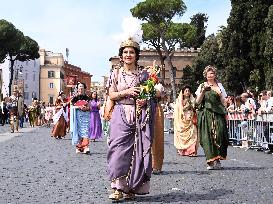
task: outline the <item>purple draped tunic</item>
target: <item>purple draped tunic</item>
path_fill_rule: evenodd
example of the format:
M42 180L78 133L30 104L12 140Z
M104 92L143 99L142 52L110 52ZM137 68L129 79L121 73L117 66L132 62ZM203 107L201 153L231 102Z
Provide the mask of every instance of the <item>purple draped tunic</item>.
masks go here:
M109 148L107 156L108 168L108 175L111 182L111 187L122 191L126 193L145 194L149 193L151 172L152 172L151 148L152 144L152 135L154 106L149 100L146 106L142 108L140 116L136 119L135 108L135 100L131 98L124 98L116 102L110 122L110 135ZM138 86L141 80L143 75L139 72L135 74L129 74L122 70L124 69L119 67L120 71L114 70L110 77L110 86L109 91L121 91L133 87Z
M91 108L90 113L90 130L89 128L90 134L90 138L93 139L101 139L102 137L102 125L99 110L98 106L98 102L94 100L91 100L89 103L89 107Z

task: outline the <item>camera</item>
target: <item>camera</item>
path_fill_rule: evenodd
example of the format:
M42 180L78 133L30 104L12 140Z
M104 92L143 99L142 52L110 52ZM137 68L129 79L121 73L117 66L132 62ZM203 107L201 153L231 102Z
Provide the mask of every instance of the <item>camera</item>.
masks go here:
M204 87L205 92L206 91L210 91L211 89L210 85L209 87Z

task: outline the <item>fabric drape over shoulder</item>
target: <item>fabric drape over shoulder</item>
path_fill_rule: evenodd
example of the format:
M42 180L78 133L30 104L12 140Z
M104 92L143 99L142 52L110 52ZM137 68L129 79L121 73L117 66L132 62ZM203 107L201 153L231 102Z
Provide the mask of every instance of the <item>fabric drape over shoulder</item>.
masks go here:
M86 101L88 104L89 98L89 97L85 95L77 95L79 96L75 96L71 101L72 105L70 107L70 129L72 140L72 145L76 145L80 142L82 138L89 138L90 136L89 132L90 120L90 115L89 111L81 111L78 107L74 106L78 101Z
M183 103L183 95L182 91L181 91L178 98L177 99L174 108L174 144L175 148L184 152L183 155L190 155L195 154L197 153L198 141L197 129L196 125L193 124L193 119L195 112L194 108L195 104L195 100L192 94L184 106Z
M200 143L204 150L206 156L207 162L209 162L220 159L226 159L227 153L228 141L229 143L227 125L225 115L226 117L226 111L225 107L222 103L219 94L213 90L205 91L204 97L202 101L198 107L198 130L200 134ZM218 82L218 84L224 97L226 93L221 85L220 87ZM201 84L199 88L201 91Z
M152 100L147 101L147 106L141 108L140 115L137 116L135 100L132 98L124 98L121 100L116 101L110 122L110 129L109 148L107 156L108 168L108 175L111 182L111 187L127 193L145 194L149 193L149 185L152 169L151 150L153 130L154 106ZM128 88L128 84L132 87L138 86L141 80L141 74L133 74L131 75L126 73L120 68L118 76L116 76L118 72L115 69L110 76L110 91L121 91Z

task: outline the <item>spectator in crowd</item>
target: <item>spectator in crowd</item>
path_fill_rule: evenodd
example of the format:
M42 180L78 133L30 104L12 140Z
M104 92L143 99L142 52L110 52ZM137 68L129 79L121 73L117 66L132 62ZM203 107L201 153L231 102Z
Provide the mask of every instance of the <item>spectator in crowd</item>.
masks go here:
M242 109L244 108L244 104L242 103L241 96L236 96L235 99L235 112L238 113L242 113Z
M235 104L234 97L233 96L229 96L227 99L227 109L228 113L234 113L235 111Z
M268 112L266 111L267 99L268 99L267 96L267 91L265 90L263 91L259 94L260 98L259 102L260 106L260 108L258 110L258 114L261 115L263 113Z
M243 107L242 105L242 112L247 115L251 113L255 114L256 105L251 95L247 93L243 93L242 95L241 93L241 99L244 105Z
M266 107L265 111L268 112L272 112L273 102L272 92L273 91L269 90L266 92L267 96Z

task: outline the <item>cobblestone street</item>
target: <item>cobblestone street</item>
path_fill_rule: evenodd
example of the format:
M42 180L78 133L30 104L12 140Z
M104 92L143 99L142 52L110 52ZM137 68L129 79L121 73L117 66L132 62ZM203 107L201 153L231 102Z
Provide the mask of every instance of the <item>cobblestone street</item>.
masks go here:
M106 174L106 156L107 146L105 141L95 142L91 144L91 155L83 155L75 153L75 149L71 144L70 136L68 135L65 139L57 140L50 137L50 129L42 127L40 128L26 128L22 129L21 133L16 133L12 138L10 133L0 133L0 139L1 143L0 162L1 169L0 174L1 179L0 186L0 203L77 203L112 203L108 199L108 195L110 191L109 184ZM224 169L216 171L206 171L205 158L201 149L198 157L194 158L177 156L176 151L173 145L173 135L165 135L165 157L163 169L165 171L159 175L153 175L151 182L151 191L149 195L143 196L139 196L134 200L126 203L244 203L272 203L273 187L273 155L269 155L251 150L246 151L237 148L229 147L228 156L228 160L223 162Z

